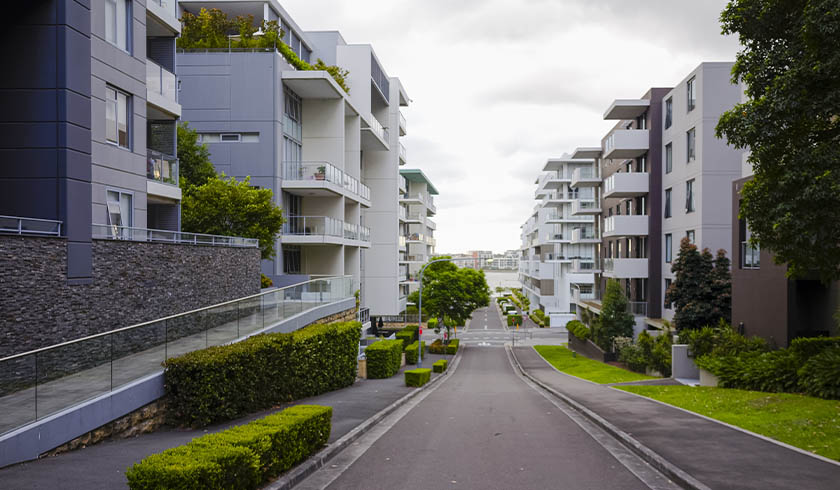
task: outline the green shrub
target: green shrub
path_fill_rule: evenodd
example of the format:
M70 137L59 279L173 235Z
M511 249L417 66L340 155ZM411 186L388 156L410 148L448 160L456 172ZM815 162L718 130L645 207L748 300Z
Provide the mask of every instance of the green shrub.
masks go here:
M405 350L407 364L416 364L418 360L418 348L422 348L425 354L426 346L425 341L419 342L419 345L417 341L408 346ZM423 347L419 347L420 344Z
M261 288L267 288L273 286L273 282L269 277L264 274L261 273Z
M809 359L799 371L799 383L803 390L809 395L822 398L831 399L840 399L840 345L835 345L825 349L820 353Z
M797 357L803 365L810 359L815 356L820 354L830 347L840 346L840 337L816 337L812 338L797 338L792 340L789 348Z
M406 386L413 387L420 387L426 384L430 380L431 376L431 369L425 368L417 368L419 369L407 370L404 372L405 376L405 380Z
M332 407L300 405L241 426L234 427L225 431L196 438L189 443L147 457L125 471L129 486L132 490L183 489L255 489L262 483L288 470L311 455L326 443L330 435Z
M427 328L431 329L435 329L438 328L438 319L436 318L430 318L427 322Z
M165 361L165 388L168 401L168 414L175 423L197 427L232 419L288 401L316 395L351 385L355 382L361 325L357 322L310 325L296 332L258 335L234 344L214 347L188 353Z
M436 373L441 373L445 372L448 367L448 361L443 359L441 359L433 363L433 371Z
M522 315L520 314L512 314L507 316L507 325L510 326L518 325L522 326Z
M399 340L403 343L403 347L406 348L414 341L414 334L410 331L401 330L396 332L395 336L397 340Z
M619 361L624 362L630 370L637 372L644 373L649 369L657 371L664 377L669 377L671 373L671 354L672 334L668 329L654 337L646 331L642 331L635 343L626 343L618 349ZM616 339L623 339L623 337L616 337Z
M430 354L437 354L441 355L446 353L445 352L446 347L439 338L431 343L428 349Z
M459 339L451 339L447 345L446 346L446 354L449 355L454 355L456 354L459 347Z
M586 340L591 338L591 333L590 329L581 322L577 320L572 320L566 324L566 327L569 333L570 333L580 340Z
M403 342L400 340L380 340L370 345L365 349L365 353L367 361L367 377L371 379L376 379L389 378L398 373L401 364L403 348Z

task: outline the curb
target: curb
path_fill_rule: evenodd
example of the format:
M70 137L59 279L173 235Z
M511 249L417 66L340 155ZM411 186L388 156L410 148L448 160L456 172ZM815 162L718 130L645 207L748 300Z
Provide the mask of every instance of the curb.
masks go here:
M657 453L642 444L628 434L613 425L605 419L576 401L548 386L531 375L524 370L512 348L506 346L519 372L540 387L600 427L661 473L684 488L695 490L711 490L711 489Z
M336 441L330 444L284 475L265 486L262 490L290 490L316 471L324 466L334 457L370 430L390 414L424 391L437 384L456 370L462 355L457 355L454 363L442 374L433 379L421 388L413 390L369 418Z

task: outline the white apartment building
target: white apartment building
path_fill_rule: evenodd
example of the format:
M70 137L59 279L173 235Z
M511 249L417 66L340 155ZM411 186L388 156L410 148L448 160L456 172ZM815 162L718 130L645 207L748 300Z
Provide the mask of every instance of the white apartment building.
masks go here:
M437 224L431 219L437 212L433 197L438 194L438 190L420 169L401 169L400 174L405 180L405 186L399 200L402 211L400 211L400 243L404 243L405 247L401 250L400 259L400 274L399 291L403 308L406 296L419 287L419 272L422 266L434 256L436 243L434 236Z
M563 158L549 159L543 167L543 172L536 180L537 187L535 198L538 202L528 220L522 226L522 245L519 266L519 277L523 290L530 300L532 309L542 309L550 319L550 327L562 327L576 316L576 300L593 296L595 261L595 246L600 240L594 216L599 212L597 190L591 183L600 181L597 167L592 159L575 159L566 154Z

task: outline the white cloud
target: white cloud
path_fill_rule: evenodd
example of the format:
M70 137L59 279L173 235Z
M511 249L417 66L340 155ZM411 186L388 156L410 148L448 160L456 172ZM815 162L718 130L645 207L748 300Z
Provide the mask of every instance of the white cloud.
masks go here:
M651 87L671 86L701 62L733 60L738 48L736 39L721 36L718 17L727 0L650 0L631 2L616 0L428 0L423 2L404 0L327 0L280 0L299 25L308 30L338 29L349 43L371 43L389 75L399 76L414 102L404 111L410 128L404 141L409 153L409 167L422 168L442 194L436 198L438 251L451 252L480 249L504 250L519 247L520 226L533 210L534 181L547 158L584 146L597 145L612 123L602 120L602 113L613 99L639 97Z

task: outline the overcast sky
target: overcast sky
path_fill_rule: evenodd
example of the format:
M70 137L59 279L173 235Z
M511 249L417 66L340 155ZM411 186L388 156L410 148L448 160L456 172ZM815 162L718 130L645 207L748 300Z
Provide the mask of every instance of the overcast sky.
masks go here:
M547 158L569 152L579 146L596 146L613 123L601 119L613 98L639 98L649 87L668 87L678 82L702 61L733 61L738 48L737 38L721 36L718 18L726 0L362 0L280 0L304 30L340 30L348 43L371 43L389 76L399 76L413 102L404 112L409 131L405 139L409 168L421 168L437 187L437 252L459 252L477 249L499 251L519 248L520 227L534 207L534 182Z

